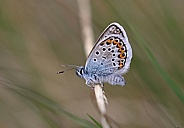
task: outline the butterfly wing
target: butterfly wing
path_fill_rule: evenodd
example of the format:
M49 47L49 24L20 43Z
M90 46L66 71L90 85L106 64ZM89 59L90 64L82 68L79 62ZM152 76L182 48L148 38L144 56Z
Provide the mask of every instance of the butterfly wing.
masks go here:
M122 26L117 23L111 23L104 31L100 36L97 41L91 52L92 53L90 53L85 65L85 70L89 72L90 73L95 74L100 77L101 76L107 76L112 74L117 75L125 74L128 70L129 69L132 56L132 49L128 40L128 38L125 31Z

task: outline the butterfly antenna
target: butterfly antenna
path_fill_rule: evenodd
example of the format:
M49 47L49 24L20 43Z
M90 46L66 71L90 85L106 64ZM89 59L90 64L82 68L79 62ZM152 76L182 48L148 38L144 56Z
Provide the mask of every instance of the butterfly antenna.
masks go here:
M66 72L70 70L76 69L76 67L68 69L61 71L57 72L57 74L60 74Z
M80 66L74 65L63 65L63 64L60 66L69 67L77 67L78 68Z

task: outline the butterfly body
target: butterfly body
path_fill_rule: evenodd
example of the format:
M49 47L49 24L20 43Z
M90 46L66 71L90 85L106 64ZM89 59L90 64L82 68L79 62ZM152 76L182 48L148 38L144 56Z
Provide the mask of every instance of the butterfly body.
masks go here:
M113 76L111 72L110 74L112 75L107 74L108 75L99 74L98 76L95 72L93 73L86 71L85 70L83 66L81 66L81 67L77 69L76 74L80 77L85 79L86 81L86 85L93 87L94 85L98 84L102 85L102 83L107 82L112 85L120 85L122 86L126 84L125 80L123 79L125 78L120 75Z
M104 31L99 38L96 43L88 57L85 66L78 67L76 70L76 74L80 77L85 79L88 86L93 86L96 84L101 84L105 82L106 82L112 85L120 85L122 86L126 84L126 83L123 76L128 70L129 69L132 56L132 49L128 40L128 38L125 31L122 26L117 23L111 23Z

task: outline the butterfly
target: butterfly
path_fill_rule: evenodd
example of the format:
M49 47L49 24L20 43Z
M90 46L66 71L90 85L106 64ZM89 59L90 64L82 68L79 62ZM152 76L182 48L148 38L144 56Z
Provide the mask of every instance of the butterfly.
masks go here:
M99 84L103 86L103 83L108 83L112 85L117 85L124 86L126 83L124 78L125 77L121 76L128 72L130 65L132 57L132 49L130 44L126 33L123 27L119 24L114 22L109 25L102 33L96 42L96 43L90 53L85 64L85 66L81 66L67 65L65 66L74 66L74 69L76 69L76 74L80 77L86 80L86 85L93 87L97 84ZM64 73L64 71L61 71L57 73L59 74L60 73Z

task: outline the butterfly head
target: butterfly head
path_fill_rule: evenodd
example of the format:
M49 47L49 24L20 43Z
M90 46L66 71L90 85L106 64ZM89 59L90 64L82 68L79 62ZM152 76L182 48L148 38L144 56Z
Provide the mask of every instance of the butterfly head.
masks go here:
M84 75L84 66L79 66L81 67L76 68L76 72L77 76L82 77L80 78L84 78L83 73Z

